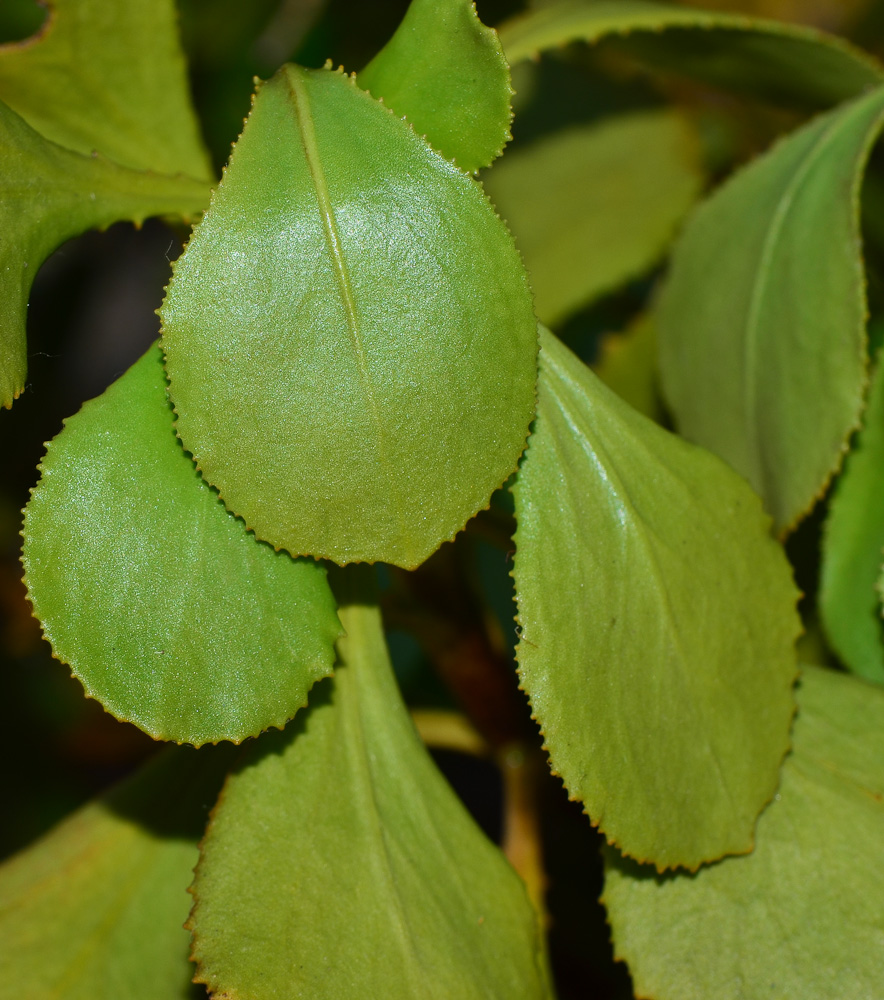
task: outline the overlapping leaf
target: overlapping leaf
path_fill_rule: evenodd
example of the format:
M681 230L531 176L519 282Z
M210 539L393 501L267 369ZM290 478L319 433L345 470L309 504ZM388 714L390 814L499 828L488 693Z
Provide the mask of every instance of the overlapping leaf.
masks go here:
M758 1000L771 997L798 1000L814 997L875 997L881 992L881 944L884 928L884 691L855 678L811 667L804 669L798 692L799 711L794 729L793 751L784 764L779 792L758 821L756 849L748 857L728 858L693 875L674 874L661 877L609 851L604 897L618 957L628 961L638 995L665 1000Z
M163 308L163 342L179 434L207 479L260 537L295 554L307 553L341 562L382 560L413 568L462 527L515 468L533 412L537 337L526 277L511 238L476 185L343 74L287 66L261 88L224 180L176 269Z
M651 266L664 250L677 225L700 191L697 139L687 120L673 112L647 112L617 117L596 125L580 126L541 139L528 148L512 150L485 178L486 189L516 238L531 277L537 315L543 323L554 324L603 293L611 291Z
M21 117L0 102L0 226L4 235L0 245L0 404L8 407L24 388L27 368L25 326L28 295L37 270L49 254L64 241L93 227L105 227L118 220L130 220L139 223L152 214L168 213L191 217L204 207L209 193L204 183L124 169L100 157L83 156L41 138Z
M643 313L624 332L609 334L600 341L598 358L593 366L593 370L603 382L636 410L659 423L663 418L662 402L660 398L657 373L657 340L656 329L651 315Z
M300 715L290 731L263 738L226 786L204 842L193 890L196 902L191 920L199 979L216 995L343 1000L369 997L466 1000L526 1000L546 996L538 966L537 924L524 888L497 848L485 839L422 747L396 688L387 655L378 610L357 590L336 588L347 637L339 642L340 661L333 680L315 690L309 711Z
M311 560L297 561L258 542L225 508L199 475L174 434L159 348L153 348L119 381L70 420L47 450L40 481L26 510L24 560L29 597L57 656L70 665L89 693L118 718L131 721L155 737L196 744L252 737L270 726L282 727L306 701L311 684L332 671L334 641L341 631L323 569Z
M795 671L796 593L784 554L768 533L769 521L748 486L718 459L659 428L618 398L551 334L542 333L538 417L514 488L518 524L514 573L521 635L517 652L521 678L545 737L552 766L602 831L625 852L663 868L680 865L696 868L701 862L751 848L756 817L776 788L779 764L787 748Z
M510 137L509 128L511 118L509 69L496 33L480 22L473 0L413 0L394 37L358 76L359 85L404 117L439 151L467 171L475 171L490 164L501 152Z
M876 587L884 560L884 386L884 355L880 354L864 415L864 427L859 433L834 491L824 534L819 603L820 613L829 641L846 666L868 679L884 683L884 623L881 619L880 596Z
M540 7L510 21L500 28L500 37L511 64L575 41L594 43L616 35L630 51L646 62L741 92L750 92L769 100L785 100L818 107L838 103L884 81L884 71L877 61L842 40L807 27L739 15L690 9L638 0L565 0Z
M191 900L187 892L208 811L218 792L231 753L219 750L167 750L121 787L72 815L44 838L0 867L0 999L5 1000L120 1000L188 1000L192 994L188 936L183 927Z
M204 181L211 178L211 171L190 101L184 58L178 40L174 0L49 0L49 18L38 35L26 42L0 46L0 97L44 137L87 156L96 150L123 166L169 174L183 174Z
M805 125L730 179L692 217L674 251L670 278L659 305L660 364L664 393L685 436L720 454L760 492L779 532L788 529L806 512L840 464L849 434L858 426L866 381L865 299L858 212L859 187L868 152L884 118L884 88L879 88Z

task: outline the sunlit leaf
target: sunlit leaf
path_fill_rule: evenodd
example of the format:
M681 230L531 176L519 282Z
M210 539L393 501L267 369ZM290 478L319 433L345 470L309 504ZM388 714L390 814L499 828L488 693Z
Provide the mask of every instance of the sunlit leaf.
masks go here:
M697 138L685 118L673 112L653 112L617 116L599 124L578 126L546 136L525 149L515 148L483 178L487 192L512 231L528 268L538 317L546 324L555 324L577 309L642 273L661 256L677 225L700 192Z
M305 702L312 683L332 671L333 644L340 631L324 569L311 560L296 560L259 542L226 509L199 475L175 436L159 348L152 348L125 376L66 423L64 430L48 447L41 478L26 511L24 561L29 597L58 658L69 664L90 695L117 717L135 723L154 737L198 744L225 739L239 741L271 726L282 727Z
M884 623L881 618L880 597L876 587L884 557L884 399L884 366L880 355L863 418L864 427L859 433L834 490L824 534L819 603L820 613L828 639L846 666L869 680L884 682Z
M841 462L849 435L858 426L866 383L865 282L860 252L859 193L865 161L884 117L884 88L880 88L810 122L733 176L692 217L674 251L671 272L657 312L663 393L683 435L715 451L746 477L763 498L779 532L789 529L811 506Z
M212 175L190 100L185 63L179 44L175 0L48 0L49 18L39 33L24 43L0 46L0 97L44 137L87 156L95 150L124 166L170 174L178 173L205 180Z
M0 866L0 936L2 943L0 998L6 1000L188 1000L193 997L188 933L183 928L191 901L187 891L198 855L196 846L232 755L220 750L166 750L123 785L73 814L39 841Z
M379 614L349 568L336 591L347 636L339 642L340 659L333 679L314 690L310 707L286 732L263 737L227 784L202 847L194 885L195 907L191 918L198 975L214 995L341 1000L375 997L450 1000L528 1000L545 996L539 969L536 921L523 886L497 848L485 839L422 747L397 690L386 651Z
M512 115L510 107L511 91L508 66L496 34L480 22L473 0L412 0L403 20L392 39L358 76L358 84L408 120L441 154L454 160L464 171L475 171L492 163L510 137L509 128Z
M163 213L190 217L203 208L208 199L207 185L198 182L124 169L100 157L84 157L45 140L0 101L0 230L4 236L0 242L0 405L9 407L25 386L27 367L25 326L28 297L34 277L43 261L64 241L93 227L103 228L118 220L142 221L148 216Z
M702 861L751 849L755 819L776 788L779 766L787 747L795 672L796 592L783 551L768 533L769 521L746 484L717 458L661 429L615 396L560 341L542 332L538 416L514 489L518 524L514 573L521 636L517 651L521 679L544 734L552 766L606 836L627 853L663 868L678 865L696 868Z
M881 983L881 945L884 929L884 691L859 679L807 666L798 689L799 710L794 729L792 754L785 761L778 795L758 820L756 849L748 857L728 858L693 875L660 875L606 851L608 868L604 895L617 955L629 964L638 995L664 1000L805 1000L812 997L878 997Z
M657 337L653 318L644 312L622 333L608 334L599 341L599 355L592 368L600 379L620 397L641 413L657 422L661 422L664 415L659 392L657 372Z
M510 237L476 183L437 154L406 125L341 74L287 66L259 90L250 118L211 206L179 262L163 307L163 342L179 434L207 479L258 536L295 554L312 554L340 562L384 560L412 568L460 529L516 467L533 412L536 369L536 330L525 273Z
M811 28L733 14L696 10L638 0L563 0L518 16L500 28L500 37L511 64L575 41L597 42L614 38L630 53L654 65L744 93L757 95L768 101L784 100L821 108L853 97L884 80L884 69L873 57L838 38Z

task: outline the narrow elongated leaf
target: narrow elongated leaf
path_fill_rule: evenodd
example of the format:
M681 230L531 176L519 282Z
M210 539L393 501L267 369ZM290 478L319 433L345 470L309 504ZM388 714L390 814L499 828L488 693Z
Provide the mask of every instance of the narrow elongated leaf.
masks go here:
M636 0L563 0L521 15L501 27L499 36L511 64L578 40L593 43L616 36L628 51L652 64L741 92L749 92L769 101L778 99L822 108L855 96L884 80L884 68L867 54L836 37L803 26L721 12L713 12Z
M79 810L42 839L0 867L0 999L5 1000L130 1000L190 1000L192 969L188 961L189 939L183 927L191 900L187 890L198 855L196 846L232 755L220 750L187 751L169 748L116 790Z
M118 220L130 220L140 224L148 216L162 213L191 217L203 208L208 199L208 186L199 182L124 169L100 157L86 157L47 141L0 101L0 229L4 235L0 244L0 404L8 407L24 388L27 368L25 326L28 297L34 277L45 258L64 241L93 227L103 228Z
M41 467L43 475L26 510L23 560L30 599L57 656L70 665L88 692L116 717L135 723L154 737L196 744L247 738L271 726L282 727L306 701L312 683L331 672L339 626L324 569L311 560L296 561L257 541L225 508L197 472L174 433L159 348L152 348L128 373L73 418L50 445Z
M791 686L795 676L796 592L785 557L768 532L769 521L749 487L717 458L664 431L620 400L550 333L542 332L538 416L514 489L518 524L514 573L521 636L517 651L522 682L544 734L553 768L608 838L627 853L663 868L679 865L695 868L703 861L751 849L756 816L774 792L792 713Z
M475 171L490 164L502 151L510 137L509 128L512 116L509 69L496 33L479 21L473 0L412 0L406 15L392 39L358 76L359 85L404 117L443 155L454 160L464 171Z
M205 181L213 176L190 100L184 59L179 45L175 0L48 0L49 16L40 33L23 43L0 45L0 97L47 139L89 156L94 149L123 166L171 174L181 173Z
M317 688L310 707L286 733L262 738L238 773L230 777L204 840L194 885L195 906L191 918L198 977L216 995L249 998L340 1000L373 997L449 1000L528 1000L545 996L539 969L536 922L524 888L497 848L485 839L423 749L399 695L388 659L378 609L367 601L362 585L352 590L352 568L337 589L346 636L339 644L340 660L333 680Z
M339 562L384 560L412 568L460 529L515 468L533 414L537 335L526 278L511 238L474 182L438 155L405 124L339 73L287 66L261 88L224 180L176 269L162 310L163 340L179 434L205 476L259 537L294 553L327 557Z
M698 195L702 181L698 163L698 141L686 119L672 112L648 112L621 116L596 125L575 127L541 139L526 149L514 149L484 179L486 189L515 236L531 278L537 315L546 324L557 323L579 308L643 272L657 260L673 235L674 229Z
M819 603L821 618L829 641L846 666L868 679L884 683L884 623L881 619L880 598L876 586L884 559L884 385L884 354L880 353L864 416L864 427L859 433L834 490L824 534Z
M865 301L858 204L862 174L870 146L880 129L884 112L884 87L813 120L732 177L693 215L674 251L671 274L658 308L662 387L682 433L723 457L760 492L779 532L787 530L808 510L840 463L849 435L858 426L866 382Z
M784 764L779 792L758 821L756 850L748 857L730 858L691 875L659 876L608 851L605 898L617 956L628 961L638 995L665 1000L805 1000L812 997L874 997L881 993L881 942L884 930L884 692L858 679L807 666L798 689L799 710L794 729L793 751Z

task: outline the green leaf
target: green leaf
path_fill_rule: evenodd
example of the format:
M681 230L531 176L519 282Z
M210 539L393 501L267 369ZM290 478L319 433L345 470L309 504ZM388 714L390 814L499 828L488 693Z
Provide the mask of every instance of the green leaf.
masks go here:
M190 101L185 62L178 42L176 9L173 0L49 0L49 21L37 35L23 43L0 47L0 97L46 138L86 155L96 151L124 166L170 174L179 173L203 180L211 179L212 172Z
M314 690L310 708L284 733L263 737L227 784L204 841L194 884L195 907L191 917L198 979L215 995L341 1000L370 997L469 1000L540 998L545 995L540 974L536 920L523 885L495 846L485 839L421 745L396 686L387 655L379 613L364 583L368 567L349 568L336 587L347 637L339 641L339 662L333 679Z
M197 845L231 755L219 750L188 751L169 748L111 793L79 810L44 837L0 867L0 937L4 943L0 967L0 1000L158 1000L186 1000L193 997L188 935L183 927L191 900L186 891L198 856Z
M538 318L551 325L645 271L662 255L679 222L700 192L697 138L686 119L676 113L654 111L614 117L600 124L579 126L544 137L525 149L515 148L484 178L485 188L513 232L530 275Z
M344 562L382 560L413 568L460 529L516 467L533 413L536 371L536 327L524 270L509 236L477 184L439 156L405 124L339 73L286 66L260 90L223 182L176 268L162 311L163 342L179 434L209 482L260 537L290 551Z
M133 722L156 738L200 744L222 740L240 741L271 726L282 727L306 701L311 684L332 671L334 641L341 632L323 568L311 561L296 561L255 540L202 480L173 433L173 415L166 398L161 353L154 347L101 397L86 404L49 446L39 482L25 513L23 562L30 599L56 655L70 666L91 696L118 718Z
M513 64L575 41L595 42L616 37L620 46L648 63L740 92L756 95L767 101L785 101L822 108L849 99L884 81L884 69L876 60L843 40L808 27L733 14L704 11L635 0L563 0L521 15L501 27L500 36L507 58Z
M658 324L662 386L681 433L723 457L759 491L779 533L790 529L811 506L839 466L850 434L858 426L866 383L865 290L860 248L859 193L866 158L884 118L884 87L811 121L732 177L692 217L674 251L670 278L659 303Z
M717 458L661 429L620 400L550 333L542 332L538 417L514 489L518 524L514 573L521 636L517 651L521 679L545 737L553 769L607 837L625 852L663 868L679 865L696 868L701 862L751 848L756 816L775 790L792 714L791 686L795 676L796 592L783 551L768 534L769 521L749 487Z
M138 224L152 214L175 214L187 218L202 210L208 198L208 188L200 182L123 169L99 156L82 156L44 139L0 101L0 229L4 235L0 244L0 405L9 407L25 387L27 365L25 325L28 297L34 277L43 261L64 241L93 227L104 228L116 221L130 220Z
M881 619L880 596L876 587L881 571L884 548L884 397L884 352L880 352L864 416L864 426L845 462L844 470L835 487L824 532L819 602L821 617L829 643L847 667L869 680L884 683L884 624Z
M793 751L784 764L779 792L758 822L756 850L748 857L730 858L691 875L659 876L609 852L604 896L618 957L629 962L637 995L666 1000L743 1000L877 997L881 982L881 942L884 937L884 869L881 846L884 841L884 691L844 674L806 667L798 691L799 711L794 728Z
M466 171L473 172L493 162L510 138L509 128L512 117L509 69L496 33L479 21L473 0L412 0L403 20L392 39L358 76L359 85L410 121L418 133L424 135L433 147Z
M601 380L636 410L658 423L663 423L664 414L659 392L657 370L657 342L656 329L651 314L643 313L622 333L609 334L599 341L599 356L592 368Z

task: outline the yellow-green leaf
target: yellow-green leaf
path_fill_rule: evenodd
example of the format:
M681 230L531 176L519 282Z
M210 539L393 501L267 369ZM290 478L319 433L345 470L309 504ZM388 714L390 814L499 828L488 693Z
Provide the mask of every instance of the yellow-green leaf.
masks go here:
M592 368L604 383L634 408L656 422L662 423L664 414L659 392L657 369L657 335L652 316L644 312L624 332L608 334L599 342L599 356Z
M628 854L665 868L679 865L694 868L704 861L752 848L755 819L776 788L779 765L788 746L795 672L796 592L784 554L769 534L769 522L752 490L719 459L663 430L616 397L560 341L542 332L538 416L515 486L517 529L514 573L521 636L517 651L521 679L544 734L552 766L606 836Z

